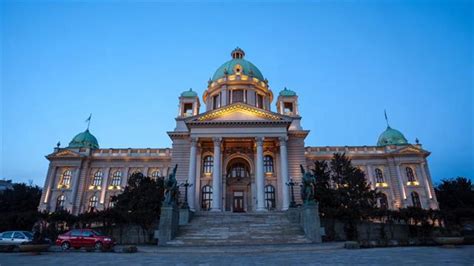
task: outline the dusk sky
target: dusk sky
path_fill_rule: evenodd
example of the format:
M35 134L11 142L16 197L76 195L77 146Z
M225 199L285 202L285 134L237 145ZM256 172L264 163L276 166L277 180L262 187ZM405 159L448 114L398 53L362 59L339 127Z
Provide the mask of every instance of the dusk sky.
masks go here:
M57 142L63 147L78 133L86 129L85 119L92 113L91 131L97 138L102 148L152 148L171 147L171 142L166 132L174 129L179 93L192 87L201 96L207 85L207 81L221 64L230 59L230 52L239 45L246 53L246 58L260 69L275 95L286 86L298 93L303 127L311 131L306 140L306 146L375 145L380 134L385 130L384 109L386 109L391 126L401 131L411 144L418 138L426 150L430 151L429 166L435 183L445 178L460 176L473 177L474 169L473 95L474 85L473 1L321 1L296 4L266 1L255 4L245 1L206 4L193 1L186 4L103 1L80 3L76 1L2 1L1 8L1 172L0 179L12 179L16 182L33 182L43 187L49 161L44 156L52 152Z

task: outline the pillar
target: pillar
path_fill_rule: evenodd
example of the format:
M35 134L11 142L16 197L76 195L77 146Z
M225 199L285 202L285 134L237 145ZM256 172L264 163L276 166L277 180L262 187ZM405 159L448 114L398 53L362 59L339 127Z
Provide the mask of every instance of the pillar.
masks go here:
M221 197L222 199L221 192L221 168L220 164L221 160L221 138L215 138L213 139L214 145L214 163L213 168L212 191L213 195L212 202L211 211L221 211Z
M100 200L100 204L104 205L104 209L106 208L105 203L105 199L106 193L108 186L108 181L110 173L110 168L106 168L105 172L104 170L104 175L101 189L102 188Z
M288 210L290 201L289 198L289 189L287 185L288 181L288 163L287 148L286 143L287 137L281 137L280 139L279 137L280 145L280 156L281 174L282 196L282 210Z
M187 191L188 193L187 198L189 207L191 211L195 211L195 188L194 188L196 181L196 153L197 139L195 138L191 138L190 157L189 163L188 180L189 186Z
M400 184L402 195L404 200L407 200L407 196L406 194L404 181L400 170L400 164L396 164L396 168L397 174ZM407 205L404 201L400 207L403 207Z
M257 211L265 211L264 200L264 179L263 158L263 138L259 136L256 140L257 151L256 158L256 178L257 200Z

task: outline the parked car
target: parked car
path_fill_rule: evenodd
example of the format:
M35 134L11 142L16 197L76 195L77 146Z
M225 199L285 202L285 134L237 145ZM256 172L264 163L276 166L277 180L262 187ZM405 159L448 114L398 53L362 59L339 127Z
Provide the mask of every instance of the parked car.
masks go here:
M76 249L79 249L83 247L88 248L94 248L97 250L111 249L115 244L114 238L101 234L101 233L91 229L74 229L64 234L59 235L56 241L56 245L61 247L63 250L67 250L72 247Z
M0 245L6 245L17 246L24 243L31 241L33 239L33 235L31 232L25 231L7 231L0 234Z

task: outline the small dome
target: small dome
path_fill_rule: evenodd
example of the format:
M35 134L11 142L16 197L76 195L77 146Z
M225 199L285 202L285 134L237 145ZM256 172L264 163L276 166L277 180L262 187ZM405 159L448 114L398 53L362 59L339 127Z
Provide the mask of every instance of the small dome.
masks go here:
M181 97L190 98L198 97L197 93L190 88L188 91L183 91L185 92L181 93Z
M97 139L92 135L88 129L87 130L76 135L69 144L68 148L91 148L95 149L99 148L99 145Z
M379 137L377 144L377 146L396 145L401 145L408 144L407 140L401 132L395 129L393 129L389 126L387 126L387 128Z
M296 92L295 92L291 90L288 90L285 86L284 90L280 91L279 95L282 96L296 96Z
M212 81L215 81L226 76L226 75L233 74L239 72L245 75L251 76L256 78L264 82L264 77L260 71L255 65L248 61L244 59L245 53L243 50L237 47L237 48L233 50L231 54L232 56L232 60L226 62L217 69L212 78Z

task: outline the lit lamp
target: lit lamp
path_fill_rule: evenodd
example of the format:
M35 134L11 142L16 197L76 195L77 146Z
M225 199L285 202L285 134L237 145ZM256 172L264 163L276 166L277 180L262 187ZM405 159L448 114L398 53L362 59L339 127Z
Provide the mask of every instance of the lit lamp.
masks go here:
M294 186L297 184L292 180L294 179L290 178L289 182L286 183L286 185L290 187L291 197L290 208L294 208L297 207L296 204L294 196Z

